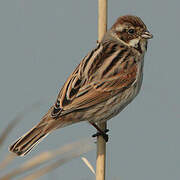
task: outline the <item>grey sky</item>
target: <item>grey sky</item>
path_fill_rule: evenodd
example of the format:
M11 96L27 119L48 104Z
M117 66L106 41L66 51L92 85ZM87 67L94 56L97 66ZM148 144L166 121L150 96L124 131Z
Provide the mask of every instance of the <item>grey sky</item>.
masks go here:
M119 15L129 14L133 14L141 17L154 37L149 44L148 51L145 58L144 77L143 86L139 95L123 112L112 120L108 122L110 140L107 145L107 180L180 180L180 143L179 139L180 135L180 124L179 111L180 103L179 92L180 88L179 71L180 64L179 51L179 34L180 30L179 19L179 6L180 4L178 0L153 0L149 1L141 0L109 0L108 17L108 26L109 28ZM16 114L35 102L42 99L46 102L36 111L27 115L27 117L17 127L6 142L0 155L0 161L7 152L8 145L38 122L43 115L54 102L58 92L68 76L88 51L96 46L97 34L97 0L92 0L0 0L0 111L1 115L0 124L0 133ZM83 137L91 136L95 131L91 126L86 123L80 123L55 132L39 145L25 160L40 152L55 148ZM49 175L42 177L41 180L54 179L74 179L87 180L93 179L93 175L84 165L81 160L76 159L60 168ZM86 156L95 167L96 154L94 150ZM17 162L24 162L21 157ZM10 167L14 167L15 163Z

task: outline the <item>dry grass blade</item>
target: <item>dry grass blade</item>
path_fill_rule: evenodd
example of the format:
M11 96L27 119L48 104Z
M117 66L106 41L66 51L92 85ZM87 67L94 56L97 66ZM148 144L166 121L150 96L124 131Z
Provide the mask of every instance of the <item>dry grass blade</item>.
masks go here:
M23 117L22 118L22 113L19 113L8 125L1 134L0 137L0 148L2 146L8 135L16 125Z
M69 144L56 150L51 151L42 153L41 154L36 156L32 158L28 161L23 164L18 168L12 171L4 176L0 178L0 180L7 180L15 177L16 176L21 174L32 169L41 165L46 162L55 158L57 158L58 155L61 155L65 153L68 154L72 151L72 153L86 152L93 149L94 147L95 149L94 144L91 139L88 138L71 144ZM79 148L80 147L82 148Z
M83 161L91 171L94 175L96 175L95 171L93 167L89 161L86 159L88 158L82 157L81 158Z
M11 161L13 161L16 156L16 155L12 153L8 153L4 159L0 164L0 170L4 169Z
M26 107L22 112L18 113L16 117L10 122L1 134L0 137L0 147L1 147L9 134L12 130L17 124L17 123L23 119L26 114L34 110L35 109L36 109L43 103L39 102L37 102L33 104L32 103L31 107Z
M62 158L55 162L33 173L32 174L25 177L20 180L34 180L40 177L41 176L42 176L57 168L62 165L77 157L78 157L87 152L93 149L91 148L93 147L88 147L85 151L83 150L84 151L80 150L79 152L74 152L71 154L67 156L69 157Z
M30 111L37 110L39 108L42 103L42 102L39 101L33 104L29 107L29 106L25 108L22 112L19 112L16 116L8 125L1 134L0 137L0 148L1 148L4 142L8 136L12 131L15 126L24 118L26 114L32 112ZM8 154L0 164L0 170L5 168L8 164L14 160L15 156L12 154Z

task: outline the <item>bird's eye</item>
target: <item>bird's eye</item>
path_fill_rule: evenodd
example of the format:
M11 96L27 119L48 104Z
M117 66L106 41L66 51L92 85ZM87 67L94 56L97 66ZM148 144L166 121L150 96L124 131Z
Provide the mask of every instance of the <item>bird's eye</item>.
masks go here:
M135 30L133 29L129 29L128 32L130 34L134 34L135 32Z

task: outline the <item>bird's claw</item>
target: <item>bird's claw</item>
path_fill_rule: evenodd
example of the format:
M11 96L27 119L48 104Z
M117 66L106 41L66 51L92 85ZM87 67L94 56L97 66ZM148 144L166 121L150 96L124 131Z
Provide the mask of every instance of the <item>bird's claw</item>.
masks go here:
M107 129L103 132L98 132L92 135L92 137L95 137L102 136L107 143L109 138L108 134L105 134L110 131Z

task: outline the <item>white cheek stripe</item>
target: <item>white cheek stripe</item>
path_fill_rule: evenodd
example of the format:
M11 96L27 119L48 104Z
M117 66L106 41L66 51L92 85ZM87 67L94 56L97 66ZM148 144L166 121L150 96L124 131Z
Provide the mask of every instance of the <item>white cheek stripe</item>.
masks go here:
M122 32L124 28L121 24L120 26L118 26L114 29L117 31L118 31Z
M128 44L130 45L128 46L137 47L138 44L140 40L141 39L138 38L130 40Z

